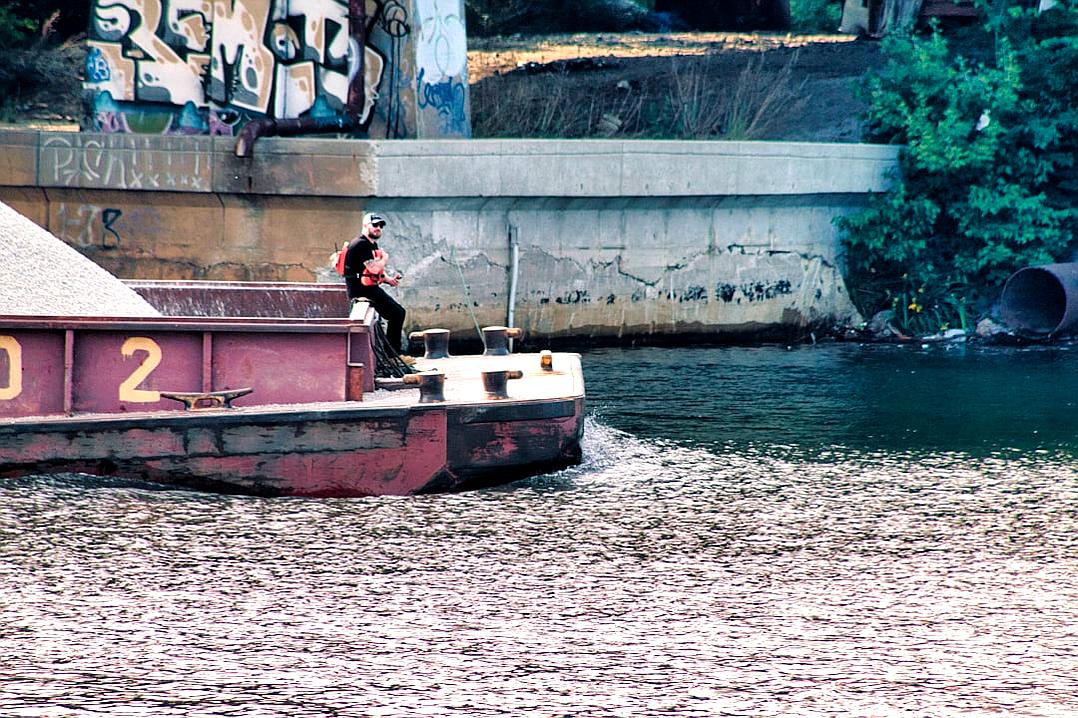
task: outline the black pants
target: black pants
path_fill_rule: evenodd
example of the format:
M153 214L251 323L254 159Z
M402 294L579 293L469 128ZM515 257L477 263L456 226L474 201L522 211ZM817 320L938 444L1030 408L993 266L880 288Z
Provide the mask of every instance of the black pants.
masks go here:
M348 279L348 292L350 299L361 298L367 299L382 318L386 319L387 325L386 332L389 343L398 354L402 352L402 330L406 314L406 310L383 290L378 286L364 286L357 280Z

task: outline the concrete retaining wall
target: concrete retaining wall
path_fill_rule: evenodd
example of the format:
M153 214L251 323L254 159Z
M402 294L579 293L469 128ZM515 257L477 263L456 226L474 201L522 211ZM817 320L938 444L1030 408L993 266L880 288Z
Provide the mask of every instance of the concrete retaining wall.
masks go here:
M0 134L0 198L114 273L126 278L335 281L327 255L356 232L362 212L375 209L391 221L383 244L406 279L396 294L409 310L408 328L439 326L472 333L475 325L504 324L511 310L515 324L544 337L620 337L688 332L712 335L794 330L810 325L845 321L856 314L842 284L833 218L863 206L869 193L883 190L897 159L897 147L790 143L618 141L357 141L279 138L258 140L253 159L236 159L231 139L6 131Z

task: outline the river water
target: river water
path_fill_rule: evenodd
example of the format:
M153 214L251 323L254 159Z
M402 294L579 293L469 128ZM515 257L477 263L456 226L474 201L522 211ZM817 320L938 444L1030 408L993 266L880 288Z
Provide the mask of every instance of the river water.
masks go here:
M1078 705L1078 349L1012 349L823 345L815 347L602 350L585 354L590 412L583 465L501 488L454 495L353 500L269 499L214 495L74 476L49 476L0 483L0 717L211 716L275 717L380 716L1077 716Z

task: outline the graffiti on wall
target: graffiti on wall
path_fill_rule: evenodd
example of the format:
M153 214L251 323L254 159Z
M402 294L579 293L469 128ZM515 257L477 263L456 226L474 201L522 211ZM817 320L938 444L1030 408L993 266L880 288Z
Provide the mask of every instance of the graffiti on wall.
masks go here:
M234 135L247 120L262 117L285 118L305 117L330 118L343 114L347 109L349 87L360 69L360 49L350 30L348 0L93 0L85 86L89 129L111 133L133 133ZM408 128L396 89L404 65L402 48L412 33L407 8L400 0L365 0L368 44L362 50L364 97L357 113L362 128L369 124L376 103L383 102L393 136L408 136ZM423 32L416 47L423 73L423 101L447 117L446 128L467 125L461 93L452 87L453 77L461 75L466 64L466 40L456 0L418 0ZM378 97L386 73L392 75L387 98ZM374 46L388 47L388 56Z
M386 40L387 69L383 80L384 96L378 110L384 115L385 127L385 137L390 138L408 137L409 118L401 90L411 84L406 81L408 64L405 51L406 40L411 34L407 8L398 0L386 0L382 7L377 30Z
M418 31L416 55L417 74L416 81L417 103L420 110L430 108L437 114L443 134L462 135L468 134L466 103L467 94L466 85L467 49L466 34L463 20L456 11L458 4L453 0L417 0L418 18Z
M43 140L39 160L40 176L52 186L77 188L87 186L124 190L157 190L209 192L212 185L212 167L203 152L191 150L191 141L181 139L148 137L128 134L103 137L50 132Z
M194 134L233 134L242 122L253 117L331 116L344 110L350 81L358 70L357 51L348 31L348 0L94 0L85 77L92 129L107 132L144 132ZM379 53L369 46L364 49L364 75L366 94L360 119L369 119L385 62ZM380 3L367 0L367 10L376 19Z
M52 230L59 238L84 249L94 248L114 249L121 244L120 221L123 216L123 210L112 207L103 207L75 202L59 202L52 223Z

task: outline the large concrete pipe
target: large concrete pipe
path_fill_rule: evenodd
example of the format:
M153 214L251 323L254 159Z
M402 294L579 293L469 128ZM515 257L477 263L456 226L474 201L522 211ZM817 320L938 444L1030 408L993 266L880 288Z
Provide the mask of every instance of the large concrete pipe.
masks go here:
M1027 336L1042 337L1072 334L1078 327L1078 263L1065 263L1023 268L1014 273L1006 282L1001 299L1001 312L1003 320L1012 329Z

